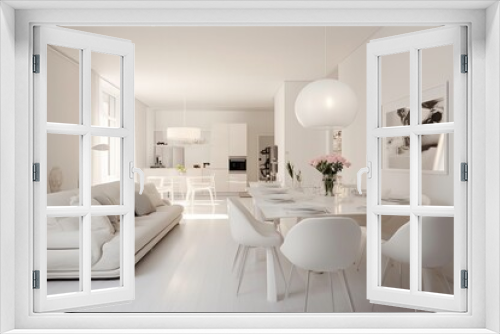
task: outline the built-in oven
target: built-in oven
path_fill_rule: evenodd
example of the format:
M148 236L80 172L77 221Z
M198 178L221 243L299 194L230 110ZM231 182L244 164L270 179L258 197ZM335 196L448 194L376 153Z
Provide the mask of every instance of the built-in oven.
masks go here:
M246 171L246 157L229 157L229 172L232 173L245 173Z

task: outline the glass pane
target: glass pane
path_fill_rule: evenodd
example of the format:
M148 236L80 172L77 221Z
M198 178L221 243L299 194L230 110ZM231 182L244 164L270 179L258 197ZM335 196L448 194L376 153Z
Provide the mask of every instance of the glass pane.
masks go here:
M47 50L47 122L80 124L80 56L81 50L58 46L48 45Z
M454 177L453 164L449 164L453 159L454 134L438 134L436 135L427 135L421 136L421 159L422 177L421 205L454 206Z
M409 58L409 52L399 54L380 56L380 80L381 82L380 93L382 116L381 123L383 127L404 126L410 125L409 100L410 95Z
M427 124L449 122L453 122L453 110L451 102L448 98L450 89L449 85L453 85L453 66L454 62L453 55L453 46L450 45L427 49L420 50L421 64L421 92L422 100L421 111L419 119L422 124Z
M81 259L80 244L81 217L47 217L47 293L50 295L82 291L80 268Z
M81 205L81 201L79 197L80 171L80 136L74 135L47 134L47 169L46 173L47 177L47 206L58 206Z
M454 249L453 251L454 229L454 219L451 217L421 217L421 247L422 279L422 291L450 294L453 294L453 284L454 280L453 269Z
M108 216L92 216L91 223L92 228L91 237L91 243L92 247L91 251L92 275L91 289L93 290L117 287L121 286L120 277L121 245L120 232L121 216L117 215L112 215Z
M93 126L110 127L116 128L121 126L121 105L120 101L121 97L121 56L112 55L92 52L91 56L92 68L92 98L92 114L91 121Z
M380 246L381 252L381 276L380 278L381 286L405 289L409 289L409 274L410 252L410 231L409 216L381 216L381 242Z
M409 189L410 185L409 172L410 161L409 146L409 137L388 137L381 139L382 146L381 155L382 168L381 173L381 204L390 205L409 205Z
M121 138L111 137L93 136L91 145L92 151L91 155L92 177L92 198L98 200L101 205L121 205L120 183L121 175Z

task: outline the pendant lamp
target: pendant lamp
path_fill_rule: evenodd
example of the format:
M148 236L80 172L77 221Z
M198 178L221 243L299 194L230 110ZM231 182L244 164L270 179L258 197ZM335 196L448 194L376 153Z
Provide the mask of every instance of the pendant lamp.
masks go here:
M351 124L354 120L357 114L358 106L356 95L348 85L337 80L325 78L311 82L304 87L298 95L295 104L295 113L298 121L304 128L331 129L341 129ZM325 58L324 62L325 76L326 78L326 26L324 32L324 50Z
M167 127L167 141L172 144L193 144L201 142L201 129L196 127L185 127L186 121L186 99L184 96L184 107L183 114L184 120L183 122L184 126L180 127Z

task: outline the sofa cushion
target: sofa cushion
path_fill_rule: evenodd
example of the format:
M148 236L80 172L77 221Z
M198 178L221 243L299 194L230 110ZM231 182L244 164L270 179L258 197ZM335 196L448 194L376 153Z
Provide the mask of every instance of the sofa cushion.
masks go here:
M152 213L149 215L141 217L136 217L136 221L135 226L136 226L135 233L136 238L135 245L136 252L143 248L148 242L182 215L183 207L178 205L174 205L170 206L166 206L158 207L157 212Z
M60 219L57 221L61 227L66 228L66 230L49 230L47 236L47 250L80 250L80 242L79 217L70 217ZM91 263L94 264L101 258L104 244L113 238L114 234L112 231L112 227L107 216L92 216L91 221ZM58 259L57 262L62 264L66 264L71 267L75 266L74 262L79 262L79 257L69 256L66 261L63 259ZM70 254L78 254L79 252L73 252ZM49 254L48 257L53 256ZM48 267L52 269L54 267ZM50 253L54 255L55 253Z
M160 194L157 189L154 183L146 183L144 186L144 193L148 196L155 207L161 206L165 205Z
M112 201L113 205L120 205L121 203L121 193L120 195L121 188L120 181L116 181L112 182L100 184L99 184L92 186L91 193L92 197L94 198L99 195L105 195Z
M102 205L115 205L111 199L105 194L97 194L93 199L97 201ZM108 217L110 222L114 229L114 231L119 231L120 229L120 216L118 215L110 215L106 217Z
M135 212L136 216L142 216L147 215L153 212L156 212L156 207L151 201L149 197L145 194L139 194L139 192L135 192Z

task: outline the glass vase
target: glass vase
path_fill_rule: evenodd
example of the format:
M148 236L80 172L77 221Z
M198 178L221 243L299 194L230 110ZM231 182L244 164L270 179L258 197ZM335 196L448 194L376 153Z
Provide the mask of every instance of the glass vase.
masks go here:
M334 196L334 191L336 180L336 175L334 174L332 175L323 175L323 181L325 193L325 196Z

